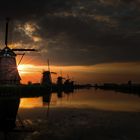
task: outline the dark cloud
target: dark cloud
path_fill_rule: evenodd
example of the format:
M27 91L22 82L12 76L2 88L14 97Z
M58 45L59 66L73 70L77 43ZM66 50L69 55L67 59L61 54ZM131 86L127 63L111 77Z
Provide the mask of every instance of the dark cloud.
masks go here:
M22 42L22 45L28 47L35 47L40 48L42 54L48 58L52 59L54 64L60 65L91 65L99 63L115 62L134 61L140 61L140 55L139 57L140 47L140 12L139 7L140 1L136 0L130 1L132 0L68 0L27 0L22 1L16 0L10 1L2 1L0 6L0 10L1 22L8 16L14 19L15 23L16 30L14 32L15 43Z

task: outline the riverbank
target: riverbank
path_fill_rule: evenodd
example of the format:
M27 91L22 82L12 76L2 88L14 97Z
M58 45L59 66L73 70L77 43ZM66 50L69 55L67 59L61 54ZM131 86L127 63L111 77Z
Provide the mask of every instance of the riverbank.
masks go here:
M33 109L21 109L19 110L19 114L24 122L28 122L28 126L29 125L34 128L34 132L30 133L27 133L24 139L25 140L66 140L64 139L71 140L78 140L76 139L85 140L92 140L90 139L99 140L136 140L140 139L140 133L139 135L140 125L140 113L138 112L121 112L105 111L92 109L82 108L65 108L61 107L63 108L51 108L48 115L47 111L47 107L46 109L41 109L37 108Z
M120 92L130 94L135 94L140 95L140 84L132 84L128 82L127 84L123 84L109 83L105 83L101 85L96 84L94 85L95 89L111 90L118 92Z

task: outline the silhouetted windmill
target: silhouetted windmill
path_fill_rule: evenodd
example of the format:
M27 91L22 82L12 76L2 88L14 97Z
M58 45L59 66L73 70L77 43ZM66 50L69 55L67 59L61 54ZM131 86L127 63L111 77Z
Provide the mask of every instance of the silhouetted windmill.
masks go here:
M8 47L8 30L9 20L7 17L6 21L6 25L5 42L5 47L1 50L0 51L0 84L2 84L6 85L4 84L8 85L6 84L13 85L20 84L20 81L21 79L17 68L16 59L17 54L14 52L17 51L23 52L28 51L37 51L34 49L12 49ZM26 53L23 53L21 59L19 63L20 63L22 59L25 54Z
M44 85L51 86L52 82L51 73L50 72L49 59L48 62L48 70L47 71L43 71L42 76L42 82L40 82Z
M60 76L57 77L57 83L56 81L57 89L60 91L64 90L63 89L63 79L65 79L62 75L62 69L60 72Z
M67 78L64 82L64 89L66 93L68 93L72 91L73 91L74 87L74 81L72 81L69 77L69 75L67 75Z
M49 58L48 60L48 70L47 71L43 71L42 82L41 81L42 84L50 87L51 85L52 87L52 79L51 74L58 74L54 72L52 72L50 71L50 67Z

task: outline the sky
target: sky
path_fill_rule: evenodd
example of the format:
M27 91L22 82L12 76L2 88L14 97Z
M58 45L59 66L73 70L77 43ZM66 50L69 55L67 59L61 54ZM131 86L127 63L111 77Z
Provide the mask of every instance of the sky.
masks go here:
M39 77L39 71L46 69L47 59L50 59L51 69L57 71L58 75L63 70L64 76L69 75L77 82L89 82L93 83L98 82L126 82L129 80L136 82L140 82L140 43L140 4L140 0L21 0L1 0L0 9L0 47L3 48L4 44L5 17L10 17L11 19L9 35L9 46L12 48L35 48L39 50L38 52L27 53L21 64L21 68L28 69L30 73L26 74L21 72L22 77L24 78L23 81L27 81L28 77L36 73L37 77ZM36 72L30 72L33 68L36 69ZM32 80L37 82L39 80Z

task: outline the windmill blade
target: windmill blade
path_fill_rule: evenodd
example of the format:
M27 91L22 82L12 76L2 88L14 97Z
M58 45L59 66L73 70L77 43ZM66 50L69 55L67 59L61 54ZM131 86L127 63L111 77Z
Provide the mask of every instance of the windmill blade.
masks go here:
M55 72L51 72L51 74L58 74Z
M25 54L26 53L23 53L18 63L18 67L19 66Z
M43 71L35 70L18 70L21 72L29 72L31 73L34 72L32 73L37 72L41 73Z
M65 79L70 81L71 79L70 78L68 79L65 78Z
M5 44L7 48L8 42L8 30L9 18L6 18L6 25L5 38Z
M38 51L35 49L12 49L12 51Z
M50 71L50 64L49 59L47 60L48 66L48 71Z

